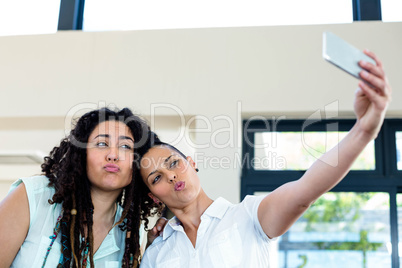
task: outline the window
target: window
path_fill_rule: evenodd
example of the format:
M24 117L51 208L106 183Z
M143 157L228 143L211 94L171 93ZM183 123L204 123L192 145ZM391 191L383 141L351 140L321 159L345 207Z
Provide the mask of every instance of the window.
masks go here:
M306 170L313 162L327 151L336 145L348 132L322 132L316 131L314 132L261 132L255 133L255 144L260 146L254 146L254 168L257 170ZM371 142L362 153L352 167L352 170L375 170L374 142Z
M284 0L280 1L240 0L236 1L228 0L212 1L214 0L195 1L175 0L167 1L161 0L157 1L103 0L86 0L85 5L83 30L88 31L118 30L159 29L188 28L230 27L249 26L278 25L311 24L342 23L351 23L353 19L353 9L351 0Z
M385 22L391 22L402 21L402 1L398 0L381 0L381 4L382 20Z
M397 131L395 132L396 148L396 152L397 164L397 168L398 170L402 170L402 131Z
M234 1L226 0L215 1L209 0L194 2L196 1L175 0L167 1L157 0L153 1L109 0L16 0L0 2L0 35L12 35L53 33L57 30L77 30L94 31L193 28L232 27L315 24L350 23L354 20L380 20L382 15L383 21L402 21L401 4L400 0L376 0L367 2L360 0L285 0L281 1L241 0Z
M315 203L292 227L286 234L279 239L279 263L284 263L283 267L299 267L304 264L308 267L329 267L337 268L341 262L346 267L391 267L389 207L389 193L364 192L360 193L350 192L328 192L318 199Z
M14 0L10 1L0 1L0 36L13 35L54 33L57 31L59 14L60 0Z
M402 206L402 162L401 158L402 142L402 119L386 119L376 140L367 146L343 181L330 192L325 194L281 237L277 241L278 250L274 257L279 267L338 267L340 262L346 267L399 267L399 256L402 256L402 238L398 213ZM248 194L266 194L285 183L300 178L313 161L338 142L354 124L354 120L330 120L316 121L294 120L244 120L243 125L243 166L241 184L241 199Z
M400 220L398 216L398 237L399 253L398 251L399 259L399 263L402 263L402 226L402 217ZM398 215L402 215L402 194L400 193L398 193L397 198L397 205Z

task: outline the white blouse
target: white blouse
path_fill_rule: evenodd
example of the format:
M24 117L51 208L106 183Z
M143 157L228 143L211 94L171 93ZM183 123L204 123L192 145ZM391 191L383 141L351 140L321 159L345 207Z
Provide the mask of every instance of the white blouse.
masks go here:
M201 222L198 229L195 248L190 241L178 219L175 217L170 220L163 231L163 235L155 239L152 245L146 250L141 263L141 268L160 268L164 267L187 268L200 268L209 267L226 268L233 267L242 268L246 267L261 268L268 268L272 263L270 257L270 253L274 239L269 239L262 229L258 219L257 212L260 203L264 196L247 196L242 203L235 205L220 197L210 205L201 217Z

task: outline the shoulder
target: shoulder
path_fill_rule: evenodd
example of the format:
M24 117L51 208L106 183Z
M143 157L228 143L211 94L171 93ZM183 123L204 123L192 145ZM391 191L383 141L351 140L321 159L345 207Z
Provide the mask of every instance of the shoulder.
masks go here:
M21 189L20 185L23 185L25 188L25 193L29 206L30 226L36 218L44 213L48 213L47 212L50 208L55 206L49 204L48 200L51 199L55 191L53 187L48 187L49 181L46 176L35 176L31 177L21 178L14 182L9 191L12 192L17 188Z
M147 248L146 249L141 261L141 268L144 267L155 267L155 262L156 264L157 257L160 252L161 249L165 243L164 244L165 240L160 236L156 238L155 239L151 245Z
M227 201L226 201L228 205L227 205L230 210L235 211L241 210L246 211L250 215L257 213L258 208L261 202L265 197L266 196L261 196L247 195L240 203L236 204L232 204Z
M17 188L22 182L25 186L27 192L30 191L50 190L54 189L48 186L49 183L49 179L45 176L43 175L39 175L41 176L36 176L20 178L11 185L10 192Z
M240 204L243 206L248 207L253 207L258 206L265 197L264 195L258 196L251 195L247 195Z
M146 253L148 251L152 251L156 250L159 251L160 247L162 247L165 241L162 236L157 236L159 237L155 238L151 245L146 249ZM170 239L168 238L170 237L166 238L166 239Z
M230 209L230 213L225 214L226 221L233 222L237 225L241 232L250 232L252 229L258 237L262 237L264 241L268 241L268 237L265 234L262 228L258 218L258 209L262 201L266 196L266 195L257 196L249 195L243 199L241 203L235 205ZM254 228L250 229L251 225Z
M228 201L222 197L217 198L212 204L204 213L204 214L212 217L221 219L245 217L250 218L257 214L258 207L264 197L265 196L253 196L249 195L244 198L241 203L234 204Z

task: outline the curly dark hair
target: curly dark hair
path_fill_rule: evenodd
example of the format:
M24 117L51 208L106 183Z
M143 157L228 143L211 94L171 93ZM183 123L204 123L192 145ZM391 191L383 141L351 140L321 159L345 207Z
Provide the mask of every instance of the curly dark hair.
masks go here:
M62 250L62 267L82 267L82 252L88 244L91 268L94 266L93 234L92 230L93 222L93 205L90 193L90 183L87 176L86 163L87 159L86 144L90 135L97 125L105 121L120 121L126 124L134 138L134 155L141 153L141 147L145 144L149 144L148 140L151 136L149 127L145 121L132 113L128 107L116 112L106 108L90 111L79 118L68 137L63 139L59 146L53 148L49 155L41 166L42 170L49 180L49 186L54 187L55 193L49 203L51 204L58 203L62 204L63 213L60 223ZM122 206L123 210L121 217L117 224L122 231L127 231L122 267L138 267L140 256L139 231L141 222L140 217L140 207L135 205L139 202L134 189L135 185L134 181L135 171L133 177L130 184L125 187L125 196L124 200L119 196L117 201ZM85 243L80 237L85 238ZM85 226L88 231L85 233ZM137 165L133 162L133 167Z
M150 191L143 181L140 172L140 164L142 157L156 144L162 143L156 133L150 131L150 135L146 142L141 147L135 156L135 165L133 166L134 180L134 188L135 194L134 206L137 207L140 212L140 218L144 225L144 230L149 231L148 225L149 223L149 218L156 215L160 216L164 208L164 205L156 204L149 196ZM140 230L132 230L139 234Z
M156 215L160 215L165 212L165 204L156 204L149 196L150 191L144 182L142 177L140 173L141 168L140 163L142 158L151 148L159 146L165 146L170 148L178 153L184 158L187 158L182 152L175 147L167 143L162 142L154 132L150 132L150 137L141 149L136 156L136 164L133 170L135 174L134 179L134 187L136 199L136 206L140 206L141 215L141 219L144 223L144 227L145 231L148 231L148 225L149 221L148 218Z

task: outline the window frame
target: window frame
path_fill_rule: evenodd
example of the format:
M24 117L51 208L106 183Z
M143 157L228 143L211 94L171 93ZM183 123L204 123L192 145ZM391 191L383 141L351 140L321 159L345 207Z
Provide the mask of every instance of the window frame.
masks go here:
M381 0L353 0L353 20L356 21L379 20L382 20L381 4Z
M60 4L59 19L58 26L58 30L82 30L83 24L83 19L85 4L85 0L61 0Z
M59 18L58 30L83 30L83 24L85 4L85 0L61 0ZM378 20L382 20L381 5L381 0L352 0L353 21Z
M335 192L387 192L390 197L390 232L392 248L392 267L399 267L398 244L398 227L397 204L396 195L402 192L402 170L397 170L396 141L395 133L402 130L402 119L385 119L384 123L377 137L374 142L375 150L375 170L351 170L342 181L330 191ZM243 120L242 131L243 135L241 185L241 201L247 195L253 194L256 192L268 192L272 191L283 184L298 179L304 174L305 170L283 170L279 171L275 170L255 170L252 168L251 161L254 157L254 149L252 145L254 141L254 134L260 132L273 131L277 132L290 131L302 132L303 131L320 131L325 132L330 124L337 124L338 128L337 131L349 131L356 121L352 119L337 119L312 121L304 120L289 120L285 119L281 120L270 119L264 120L260 119L258 120ZM306 122L309 123L315 122L307 128L303 130L303 126ZM271 129L275 123L275 129Z

